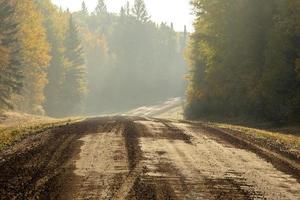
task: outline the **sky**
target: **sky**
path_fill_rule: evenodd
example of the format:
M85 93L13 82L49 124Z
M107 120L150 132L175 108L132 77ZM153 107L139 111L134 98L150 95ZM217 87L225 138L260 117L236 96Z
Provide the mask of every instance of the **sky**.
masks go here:
M189 31L192 31L193 29L192 23L194 18L191 13L192 10L190 4L189 5L190 0L145 0L147 8L152 20L158 23L165 22L169 24L173 23L176 31L183 31L184 25L186 25ZM65 9L69 8L72 11L78 11L81 7L82 0L52 0L52 2L61 7ZM106 0L107 7L110 12L119 13L121 6L125 5L128 0L110 0ZM85 2L89 10L89 11L93 11L97 3L97 0L85 0ZM135 0L129 0L132 6L134 1Z

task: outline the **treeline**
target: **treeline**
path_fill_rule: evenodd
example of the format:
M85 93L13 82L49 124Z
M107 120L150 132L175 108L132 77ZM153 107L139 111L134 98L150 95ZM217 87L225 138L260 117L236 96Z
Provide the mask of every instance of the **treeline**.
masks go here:
M37 114L44 114L55 117L60 117L78 114L98 114L104 112L114 112L152 103L171 97L182 96L184 92L185 84L183 77L185 70L185 63L182 57L188 35L184 27L181 33L174 32L172 23L168 25L164 23L158 25L151 21L143 0L136 0L134 5L127 4L122 7L119 14L109 13L103 0L98 0L97 8L90 14L83 0L81 10L73 13L58 8L52 4L51 0L28 0L24 1L12 0L0 0L0 109L12 109Z
M186 116L193 118L210 115L227 116L249 116L255 118L261 118L274 121L299 120L300 108L300 0L226 0L193 0L194 10L197 17L195 24L195 32L191 37L188 53L188 57L190 68L188 94L188 104L186 108Z
M82 36L86 54L88 77L88 92L86 100L86 112L90 114L97 114L101 112L114 112L128 109L147 104L154 104L167 98L180 96L184 95L185 87L184 74L186 70L186 66L183 57L183 50L185 47L188 33L182 26L182 32L178 33L173 29L173 25L163 23L158 25L151 20L143 0L136 0L132 6L128 3L120 9L120 13L116 14L108 12L104 0L98 0L95 10L89 13L83 1L81 11L74 13L74 17L80 28L80 32Z
M17 110L37 114L47 114L53 116L63 116L72 114L79 111L86 89L86 70L84 66L84 60L83 49L80 43L79 34L71 14L67 11L65 12L55 7L50 0L28 0L24 1L14 0L0 0L0 105L0 109L13 108Z

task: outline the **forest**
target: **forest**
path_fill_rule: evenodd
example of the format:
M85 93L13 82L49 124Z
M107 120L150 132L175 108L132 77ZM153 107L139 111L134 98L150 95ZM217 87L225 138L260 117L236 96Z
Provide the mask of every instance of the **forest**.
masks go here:
M104 0L99 0L93 11L89 10L83 0L81 10L74 12L57 7L49 0L0 0L0 109L11 109L28 113L60 117L83 114L88 115L118 112L156 103L172 97L186 97L185 116L191 120L205 116L243 117L273 121L299 121L300 107L300 0L230 0L226 1L216 0L192 0L193 12L196 18L194 22L194 32L190 34L184 26L181 32L174 31L173 24L159 23L152 21L144 0L135 0L133 4L128 3L122 6L119 13L109 13Z
M246 117L276 122L289 121L299 121L300 107L300 0L229 0L225 1L219 0L193 0L194 12L196 16L195 31L192 35L189 44L187 58L190 67L188 76L189 82L187 93L187 106L184 114L189 118L197 118L205 116L240 117Z
M186 70L185 62L182 55L185 48L188 36L186 28L182 26L182 32L175 32L172 24L163 23L159 24L152 21L143 0L136 0L133 5L127 4L123 6L118 14L108 12L104 0L99 0L93 12L89 12L83 0L81 11L73 12L56 7L50 0L28 0L24 1L10 0L0 0L0 104L0 109L11 109L28 113L60 117L83 114L96 114L121 111L147 104L158 102L170 97L183 96L186 84L183 78Z

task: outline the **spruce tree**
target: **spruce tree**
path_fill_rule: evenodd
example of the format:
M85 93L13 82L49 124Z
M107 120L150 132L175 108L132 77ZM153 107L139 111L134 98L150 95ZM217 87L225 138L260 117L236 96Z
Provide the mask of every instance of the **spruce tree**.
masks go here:
M11 97L14 93L19 93L22 87L22 80L20 64L19 59L19 52L17 36L17 24L13 18L15 10L14 6L10 0L0 0L0 22L1 20L0 27L0 109L5 108L12 108Z
M86 7L85 1L83 1L81 7L81 13L82 11L83 15L87 16L85 15L88 15L88 11L87 6Z
M47 115L55 117L58 116L61 110L61 90L62 82L64 75L64 46L64 30L66 25L65 20L66 16L57 8L52 4L50 0L43 0L38 2L38 7L42 14L43 12L44 25L47 31L47 39L51 46L51 60L47 69L47 76L48 82L44 90L45 96L44 108Z
M121 7L120 12L120 16L121 18L125 16L125 11L124 7Z
M146 6L144 1L142 0L135 0L133 9L132 10L133 16L139 21L143 23L145 23L149 21L150 17L146 9Z
M78 30L76 25L74 24L72 16L70 16L68 28L65 41L65 62L66 64L65 69L65 75L62 87L63 102L62 111L62 115L70 115L80 111L80 106L82 105L85 92L86 92L86 72L84 54L83 50L79 36Z
M127 1L125 11L127 16L131 15L130 14L130 5L129 1Z
M104 0L98 0L98 2L94 12L96 15L99 15L107 13L107 8L105 4Z

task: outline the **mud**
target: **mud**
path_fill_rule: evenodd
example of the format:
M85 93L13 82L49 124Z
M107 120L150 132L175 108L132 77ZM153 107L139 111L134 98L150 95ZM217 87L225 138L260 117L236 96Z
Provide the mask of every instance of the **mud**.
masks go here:
M57 127L29 137L0 153L0 199L82 199L145 200L220 199L300 199L300 183L288 164L281 163L279 168L275 162L270 163L268 159L259 152L241 142L237 139L230 138L214 130L208 129L198 124L137 117L104 117L90 119L65 126ZM278 154L269 154L271 158ZM294 160L295 164L299 164L299 160Z

